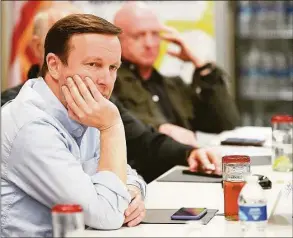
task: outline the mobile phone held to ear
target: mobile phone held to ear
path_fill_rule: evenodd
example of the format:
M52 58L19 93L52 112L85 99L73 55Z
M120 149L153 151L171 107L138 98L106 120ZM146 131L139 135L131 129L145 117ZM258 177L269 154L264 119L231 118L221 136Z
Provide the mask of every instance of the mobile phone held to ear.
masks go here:
M182 207L171 216L171 219L174 220L198 220L202 218L207 212L207 209L205 208L188 208Z
M227 145L244 146L263 146L265 140L258 139L242 138L228 138L226 139L221 141L221 145Z

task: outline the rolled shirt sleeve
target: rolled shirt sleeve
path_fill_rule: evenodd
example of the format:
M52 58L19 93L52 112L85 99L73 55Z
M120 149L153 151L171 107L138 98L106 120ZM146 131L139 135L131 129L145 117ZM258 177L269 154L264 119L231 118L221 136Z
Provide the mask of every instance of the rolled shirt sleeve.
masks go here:
M143 198L147 197L146 196L146 184L142 177L135 171L137 170L132 169L128 164L127 166L127 185L133 185L139 188L141 192Z
M30 196L50 209L54 205L60 203L73 203L80 204L84 210L85 224L97 229L117 229L122 226L124 219L124 213L130 202L131 198L126 186L122 182L117 175L109 171L103 171L88 175L83 169L81 158L76 155L72 146L68 144L67 134L61 133L53 126L44 121L33 121L23 126L17 136L14 140L10 155L7 160L6 164L10 167L7 178ZM140 185L145 195L145 184L134 171L128 168L128 183Z

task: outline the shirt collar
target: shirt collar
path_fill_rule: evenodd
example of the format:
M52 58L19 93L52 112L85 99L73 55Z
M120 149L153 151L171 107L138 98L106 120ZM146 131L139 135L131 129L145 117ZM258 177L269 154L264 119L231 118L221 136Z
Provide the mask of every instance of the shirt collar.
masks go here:
M87 127L71 119L68 114L67 110L64 106L59 100L53 93L46 83L43 78L40 77L36 79L29 80L27 81L32 81L31 88L39 94L45 102L45 104L43 110L58 120L71 135L75 138L81 138L85 132L87 128Z
M122 58L122 66L127 68L134 73L138 75L139 75L137 70L137 66L133 63L131 61L127 60L124 58Z
M153 67L153 70L151 75L149 79L150 80L142 80L142 79L138 72L137 65L128 60L127 60L124 58L122 58L122 66L127 68L137 76L142 82L147 83L149 81L157 81L161 83L162 81L162 77L160 73Z

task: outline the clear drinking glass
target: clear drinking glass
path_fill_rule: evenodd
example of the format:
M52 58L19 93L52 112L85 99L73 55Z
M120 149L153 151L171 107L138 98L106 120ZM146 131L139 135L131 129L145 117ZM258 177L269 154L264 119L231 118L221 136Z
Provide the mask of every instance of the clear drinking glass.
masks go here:
M272 130L272 167L274 171L287 172L292 171L293 139L293 116L285 115L276 115L271 118Z
M223 179L224 201L224 212L226 220L237 221L238 219L238 197L241 190L245 183L246 176L250 174L250 157L243 155L230 155L222 157L222 169Z
M72 204L56 204L52 209L52 219L53 233L53 237L66 237L66 233L71 232L77 230L84 230L85 225L84 223L83 210L81 206L80 205Z

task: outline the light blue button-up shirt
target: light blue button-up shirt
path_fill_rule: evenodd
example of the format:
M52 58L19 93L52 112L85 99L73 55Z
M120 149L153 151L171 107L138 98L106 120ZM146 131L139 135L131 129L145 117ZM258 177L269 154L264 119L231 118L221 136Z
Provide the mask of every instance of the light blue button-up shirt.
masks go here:
M114 172L106 171L96 172L99 158L99 132L96 128L86 127L70 119L66 109L55 96L42 78L27 80L16 99L2 107L1 140L2 145L1 155L2 159L1 166L1 236L26 236L33 237L40 236L47 237L52 235L51 207L56 204L63 203L73 203L83 206L86 225L99 229L115 229L120 227L124 220L124 212L130 202L131 197L126 187ZM132 184L139 187L145 197L146 183L128 166L127 184Z

